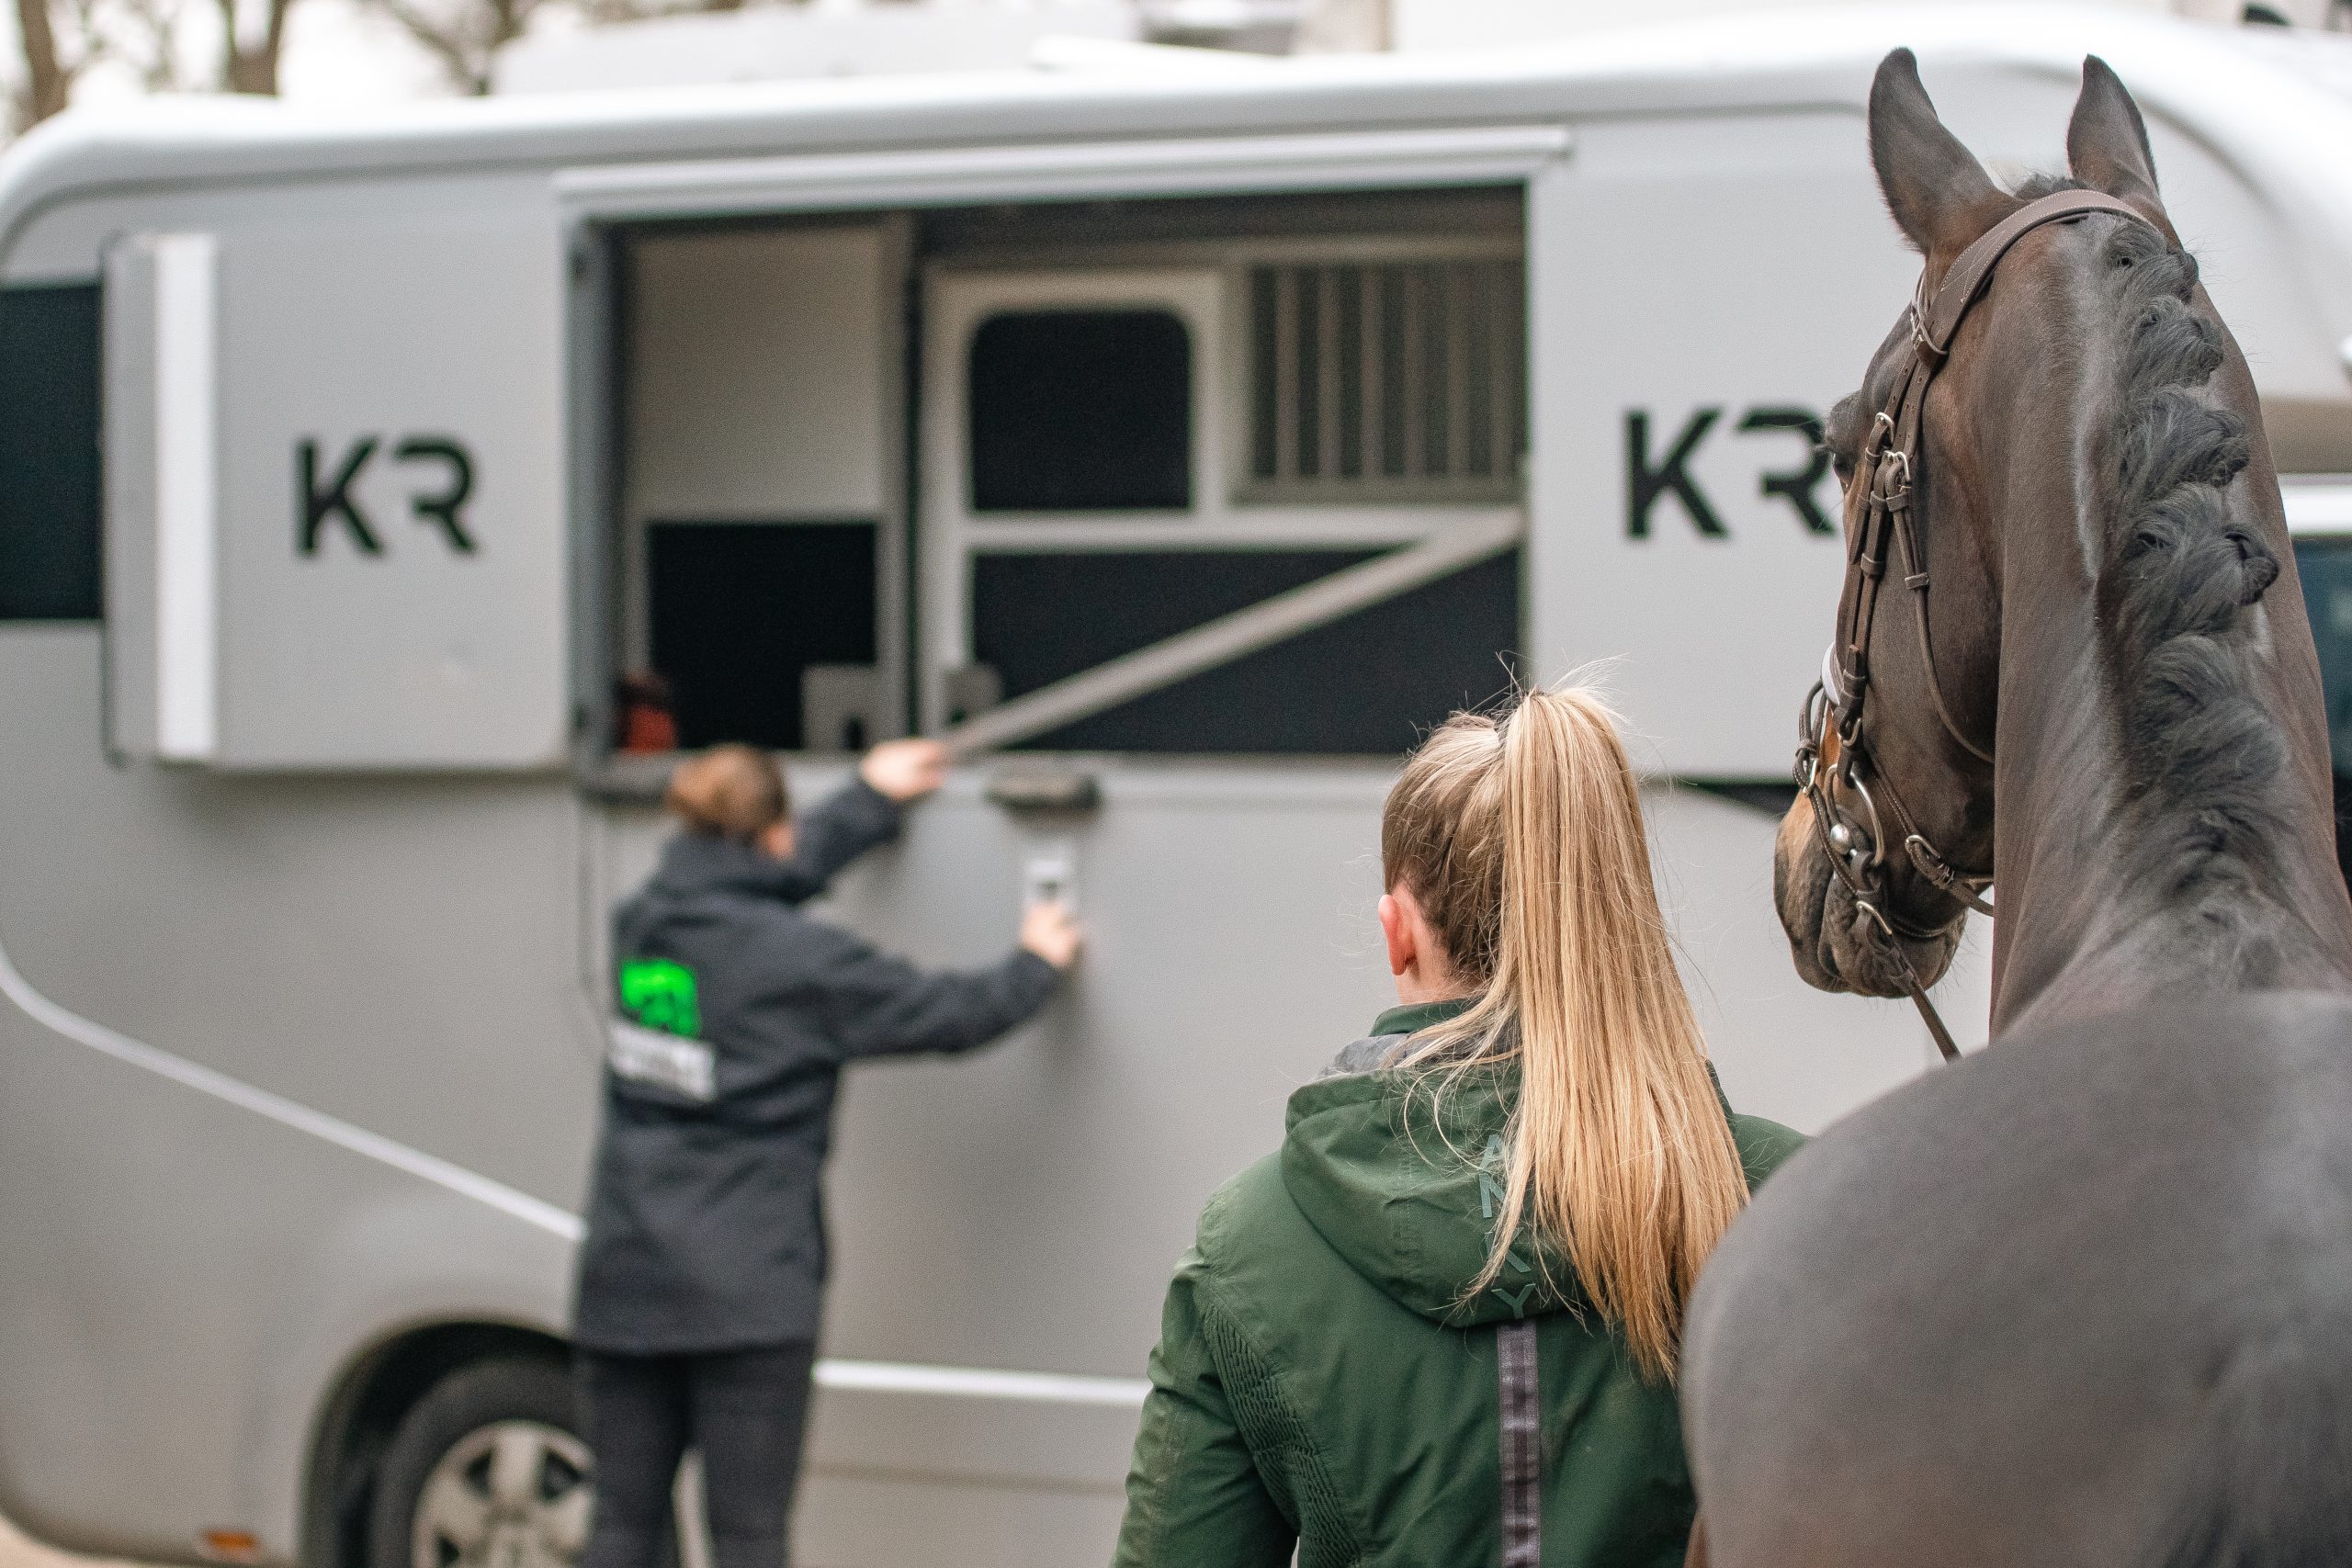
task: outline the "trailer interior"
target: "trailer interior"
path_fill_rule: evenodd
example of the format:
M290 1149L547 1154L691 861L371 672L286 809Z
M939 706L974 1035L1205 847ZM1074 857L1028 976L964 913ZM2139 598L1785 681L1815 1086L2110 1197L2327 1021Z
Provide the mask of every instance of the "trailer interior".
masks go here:
M740 740L789 751L842 752L909 730L937 732L1239 616L1241 651L1172 679L1136 676L1086 710L1028 724L1004 744L1036 750L1204 754L1394 755L1449 713L1507 690L1519 665L1527 371L1521 190L1510 188L1063 203L987 209L617 225L602 231L609 313L600 635L603 758ZM1394 592L1350 589L1347 569L1451 539L1452 554L1395 574Z

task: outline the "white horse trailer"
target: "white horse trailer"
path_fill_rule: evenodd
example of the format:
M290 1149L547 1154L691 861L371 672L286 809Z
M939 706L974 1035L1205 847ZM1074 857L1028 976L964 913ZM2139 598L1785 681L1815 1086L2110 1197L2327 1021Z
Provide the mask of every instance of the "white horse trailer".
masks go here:
M1915 44L1947 120L2010 171L2055 166L2082 53L2103 51L2145 105L2168 199L2261 378L2272 442L2312 519L2352 496L2310 477L2352 470L2352 66L2346 44L2086 13L1836 9L1472 57L1271 63L1243 78L982 75L435 106L359 122L222 101L44 127L0 163L0 1511L84 1550L350 1568L561 1563L585 1502L555 1382L597 1091L607 908L650 864L662 767L616 682L662 676L680 742L763 741L817 792L857 743L913 729L956 735L967 762L898 846L844 879L831 914L930 963L981 960L1006 941L1025 884L1071 882L1091 941L1076 982L1041 1021L980 1058L855 1074L831 1183L837 1263L798 1542L808 1564L1080 1564L1107 1554L1162 1285L1207 1191L1279 1140L1283 1098L1380 1006L1375 807L1415 730L1506 685L1600 660L1642 739L1661 874L1731 1098L1808 1128L1921 1069L1929 1054L1906 1008L1808 994L1792 973L1768 900L1770 831L1839 573L1834 488L1811 444L1914 281L1869 175L1860 113L1871 69L1892 44ZM1945 1000L1983 1019L1983 931ZM461 1407L424 1472L383 1460Z

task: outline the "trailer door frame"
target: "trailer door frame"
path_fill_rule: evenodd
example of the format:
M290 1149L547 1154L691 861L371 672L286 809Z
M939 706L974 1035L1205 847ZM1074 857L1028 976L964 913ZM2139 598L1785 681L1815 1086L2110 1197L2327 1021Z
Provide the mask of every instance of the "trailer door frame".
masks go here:
M579 167L559 171L553 183L572 262L569 304L570 506L575 545L576 694L582 720L576 762L583 778L607 781L622 772L609 754L613 517L616 428L610 232L618 225L662 220L721 220L967 206L985 203L1527 184L1570 152L1571 134L1556 123L1489 127L1385 130L763 157Z

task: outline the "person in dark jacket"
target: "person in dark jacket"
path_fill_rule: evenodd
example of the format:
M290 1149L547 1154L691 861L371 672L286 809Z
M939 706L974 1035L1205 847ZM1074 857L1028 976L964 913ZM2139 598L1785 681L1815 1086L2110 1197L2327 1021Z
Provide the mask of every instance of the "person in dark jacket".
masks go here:
M1606 709L1588 692L1529 692L1504 719L1461 715L1431 735L1394 785L1384 813L1382 924L1400 1003L1290 1100L1284 1145L1213 1196L1170 1286L1130 1476L1116 1568L1681 1568L1695 1511L1671 1382L1683 1309L1702 1263L1750 1192L1801 1141L1785 1126L1730 1112L1714 1081L1657 904L1635 780Z
M748 747L720 747L679 765L665 801L683 824L647 886L618 907L614 926L617 1015L610 1027L604 1120L579 1264L573 1328L598 1499L582 1568L651 1568L664 1557L675 1471L689 1446L700 1450L714 1568L784 1568L827 1264L820 1184L841 1069L857 1059L897 1054L964 1052L987 1043L1036 1013L1077 954L1079 933L1062 907L1044 904L1026 911L1015 952L973 974L927 974L798 910L846 863L897 835L903 806L938 785L946 754L935 742L910 740L875 747L845 789L796 819L775 760Z

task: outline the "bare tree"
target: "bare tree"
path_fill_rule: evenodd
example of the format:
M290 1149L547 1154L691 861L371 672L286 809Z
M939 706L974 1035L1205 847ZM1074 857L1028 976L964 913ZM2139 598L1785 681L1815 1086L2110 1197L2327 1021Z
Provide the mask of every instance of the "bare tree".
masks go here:
M460 93L481 96L491 93L492 61L498 47L522 35L533 15L546 0L363 0L395 22L436 60L447 81Z
M133 75L150 91L163 92L217 87L223 92L276 95L288 16L295 0L249 0L251 17L240 16L240 0L216 0L221 36L218 64L199 66L189 61L183 24L203 0L14 0L24 59L22 77L14 94L12 126L19 131L65 108L77 81L101 63Z
M17 0L17 12L25 71L12 107L14 128L21 131L65 108L75 79L97 58L99 39L92 14L93 0L70 0L62 17L52 13L51 0Z
M186 91L191 85L186 71L180 28L187 14L187 0L94 0L104 6L106 25L98 39L98 55L135 73L148 92Z
M278 91L278 73L287 20L293 0L262 0L261 31L258 39L249 38L240 20L238 0L216 0L223 36L220 79L221 89L230 93L276 96Z

